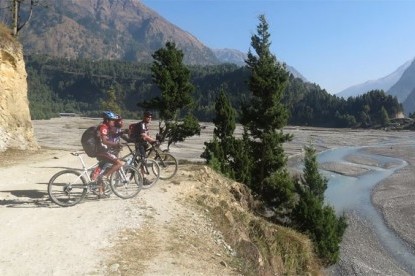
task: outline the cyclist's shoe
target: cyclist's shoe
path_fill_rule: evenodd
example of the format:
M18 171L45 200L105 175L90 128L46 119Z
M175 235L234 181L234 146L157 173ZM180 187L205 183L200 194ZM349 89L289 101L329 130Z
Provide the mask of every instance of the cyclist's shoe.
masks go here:
M149 185L153 184L152 183L151 181L146 178L143 179L143 184L144 186Z
M98 194L97 197L99 199L103 199L111 197L110 196L110 195L106 193L101 193L103 194Z

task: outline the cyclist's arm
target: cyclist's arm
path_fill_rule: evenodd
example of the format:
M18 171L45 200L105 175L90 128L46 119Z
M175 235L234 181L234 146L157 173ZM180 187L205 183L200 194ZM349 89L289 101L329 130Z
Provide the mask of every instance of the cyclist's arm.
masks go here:
M102 143L107 146L112 148L119 147L119 143L111 141L109 138L110 137L106 134L101 132L100 135Z
M143 140L148 142L152 144L153 143L157 141L149 135L147 133L143 132L142 134L141 132L141 137Z

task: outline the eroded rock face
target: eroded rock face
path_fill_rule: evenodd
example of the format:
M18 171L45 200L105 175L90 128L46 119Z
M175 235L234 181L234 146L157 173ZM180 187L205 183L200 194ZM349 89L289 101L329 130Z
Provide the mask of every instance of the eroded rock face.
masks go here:
M27 94L27 75L21 45L4 30L0 29L0 152L4 151L9 148L26 150L25 149L35 150L39 148L35 138L30 116L28 99Z

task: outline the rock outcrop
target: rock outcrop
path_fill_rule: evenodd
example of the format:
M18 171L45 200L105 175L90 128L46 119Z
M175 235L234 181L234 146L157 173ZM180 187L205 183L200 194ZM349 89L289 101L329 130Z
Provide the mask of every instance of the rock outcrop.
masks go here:
M33 150L39 148L35 139L29 111L27 78L21 45L10 35L8 29L0 25L0 152L10 149Z

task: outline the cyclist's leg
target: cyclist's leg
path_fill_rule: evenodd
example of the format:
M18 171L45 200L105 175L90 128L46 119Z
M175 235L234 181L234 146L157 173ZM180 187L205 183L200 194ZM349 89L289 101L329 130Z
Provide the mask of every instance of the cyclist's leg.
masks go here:
M138 143L137 145L136 143L136 151L138 151L141 164L139 164L140 170L143 177L144 175L144 169L142 163L143 159L144 161L146 157L146 148L142 143Z
M112 166L105 171L101 176L101 181L106 181L108 180L110 175L114 172L120 169L124 162L117 158L115 155L108 152L105 152L97 154L98 161L99 160L103 162L112 164ZM100 186L99 187L99 193L100 195L104 194L104 187L103 182L102 182Z

